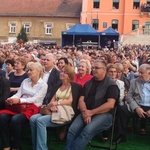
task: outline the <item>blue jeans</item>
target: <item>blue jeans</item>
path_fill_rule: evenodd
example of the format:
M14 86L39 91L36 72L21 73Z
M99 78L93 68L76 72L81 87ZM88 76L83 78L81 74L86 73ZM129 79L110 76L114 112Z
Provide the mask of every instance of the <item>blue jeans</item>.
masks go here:
M112 124L112 118L113 118L111 114L110 113L106 113L104 114L96 115L92 117L92 121L88 124L85 124L81 114L77 116L77 117L73 122L70 127L68 131L67 138L67 144L65 150L84 150L84 149L89 142L94 136L103 131L108 129Z
M63 124L57 124L53 123L49 120L51 120L51 115L47 115L38 114L34 115L30 118L30 122L32 137L32 145L33 149L40 150L48 150L47 143L47 127L57 127L65 125L66 124L61 125Z

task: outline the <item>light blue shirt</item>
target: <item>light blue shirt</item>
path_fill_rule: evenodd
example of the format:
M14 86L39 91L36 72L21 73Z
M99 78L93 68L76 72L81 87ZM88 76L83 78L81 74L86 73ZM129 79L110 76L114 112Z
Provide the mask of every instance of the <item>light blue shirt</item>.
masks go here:
M142 85L142 98L141 105L144 106L150 106L150 81L147 82L143 84Z

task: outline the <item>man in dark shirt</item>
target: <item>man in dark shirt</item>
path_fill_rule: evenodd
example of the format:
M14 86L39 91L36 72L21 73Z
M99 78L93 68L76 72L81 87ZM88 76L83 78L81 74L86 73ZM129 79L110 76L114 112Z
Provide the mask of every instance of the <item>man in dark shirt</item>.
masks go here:
M113 118L113 111L116 101L117 100L119 96L119 92L118 88L116 84L111 78L106 75L106 65L104 61L100 60L96 60L93 64L92 69L92 71L94 78L87 82L83 88L82 94L80 98L79 99L78 108L79 106L80 113L73 122L70 127L68 131L67 138L67 144L65 150L84 150L84 149L89 142L94 136L103 131L108 129L111 126Z

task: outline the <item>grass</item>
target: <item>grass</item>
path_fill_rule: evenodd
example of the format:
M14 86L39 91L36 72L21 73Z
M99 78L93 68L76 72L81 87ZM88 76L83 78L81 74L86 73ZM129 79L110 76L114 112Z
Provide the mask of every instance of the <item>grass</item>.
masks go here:
M118 144L118 146L117 150L150 150L150 135L141 135L137 133L133 133L133 136L131 133L127 132L127 142ZM63 150L65 146L65 141L63 142L58 142L55 137L56 132L53 131L53 130L48 133L48 144L49 150ZM25 130L24 135L23 146L23 150L31 150L32 148L31 143L31 139L30 128L29 128ZM101 135L99 135L92 140L92 144L97 145L101 145L105 146L109 144L109 142L108 141L104 143L104 142L101 141ZM96 150L96 148L88 147L88 146L84 149L87 150ZM0 150L2 149L0 145Z

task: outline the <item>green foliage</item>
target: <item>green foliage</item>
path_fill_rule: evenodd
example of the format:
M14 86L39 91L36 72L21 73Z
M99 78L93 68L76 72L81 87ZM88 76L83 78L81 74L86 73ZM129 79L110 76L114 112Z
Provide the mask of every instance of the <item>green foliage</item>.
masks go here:
M28 42L28 38L26 32L25 33L25 29L22 25L22 27L19 34L18 33L17 40L19 41L23 41L23 43L24 43Z

